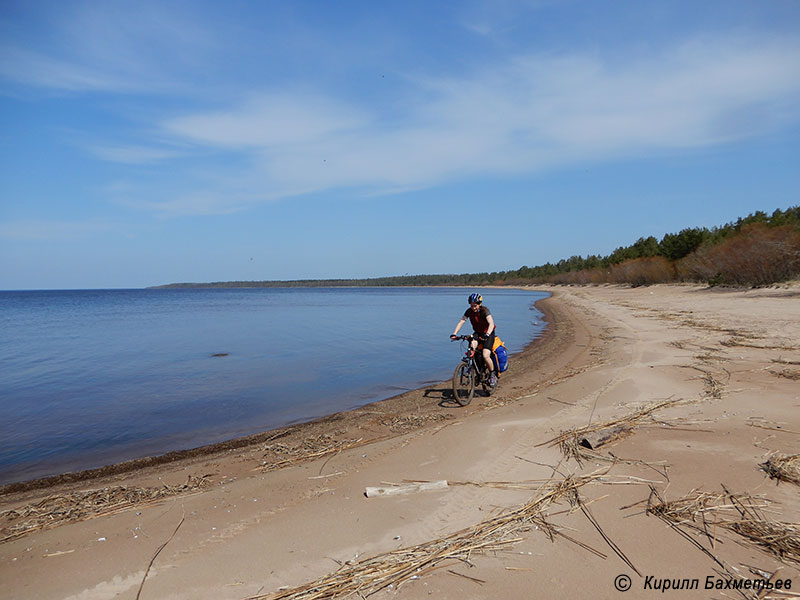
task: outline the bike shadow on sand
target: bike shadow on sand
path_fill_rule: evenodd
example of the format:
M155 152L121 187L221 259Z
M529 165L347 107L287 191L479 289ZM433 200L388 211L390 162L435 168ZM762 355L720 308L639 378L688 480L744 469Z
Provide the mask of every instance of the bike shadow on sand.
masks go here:
M463 406L456 401L452 388L447 387L437 388L429 388L425 390L424 395L425 398L439 398L438 406L445 408L460 408ZM475 398L487 396L481 389L475 389Z

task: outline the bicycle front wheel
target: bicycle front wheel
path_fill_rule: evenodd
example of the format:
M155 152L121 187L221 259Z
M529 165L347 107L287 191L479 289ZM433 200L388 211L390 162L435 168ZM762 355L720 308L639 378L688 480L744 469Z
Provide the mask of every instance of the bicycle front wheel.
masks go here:
M457 367L453 375L452 386L454 398L459 405L464 406L469 404L474 394L475 386L475 373L469 364L461 362Z

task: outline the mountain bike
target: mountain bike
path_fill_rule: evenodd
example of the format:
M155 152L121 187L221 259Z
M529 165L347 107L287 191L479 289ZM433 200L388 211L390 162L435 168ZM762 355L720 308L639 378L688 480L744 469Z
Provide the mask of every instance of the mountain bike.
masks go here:
M471 342L478 337L472 335L452 337L452 341L467 341L467 350L455 370L452 381L452 386L454 398L459 405L464 406L468 405L473 397L476 388L479 384L487 396L491 396L497 386L497 378L493 384L490 380L491 371L486 366L482 354L482 347L480 343L476 350L472 351Z

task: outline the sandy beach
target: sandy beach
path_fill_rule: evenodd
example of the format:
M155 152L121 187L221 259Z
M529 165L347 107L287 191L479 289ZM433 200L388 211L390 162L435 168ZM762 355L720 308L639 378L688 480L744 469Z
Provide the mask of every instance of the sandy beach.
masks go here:
M495 396L477 396L467 408L454 404L448 382L314 422L159 460L137 461L86 474L1 489L0 598L19 599L167 599L324 598L347 592L398 598L646 598L662 596L708 598L786 598L800 595L800 482L791 482L791 462L780 458L800 454L800 284L750 290L709 289L701 286L599 287L544 287L554 296L538 304L550 325L545 335L512 359ZM732 581L744 588L765 577L790 592L717 589ZM367 487L388 490L389 494L366 497ZM418 484L447 481L431 491ZM776 479L785 464L789 479Z

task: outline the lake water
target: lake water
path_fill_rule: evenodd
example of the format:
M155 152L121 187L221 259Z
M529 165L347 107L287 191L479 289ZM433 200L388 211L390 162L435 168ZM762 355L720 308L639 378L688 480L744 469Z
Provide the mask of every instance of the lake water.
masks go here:
M209 444L315 418L362 405L449 378L459 357L459 346L447 338L466 308L469 290L452 288L258 288L254 289L168 289L0 292L0 471L0 484L105 465L114 462ZM519 351L543 331L542 315L532 304L548 294L521 290L493 289L484 292L484 303L493 311L499 334L512 354Z

